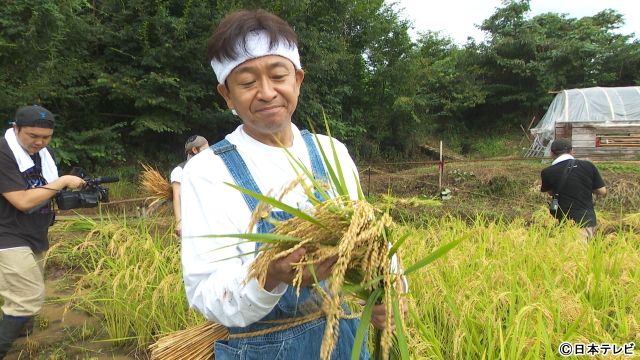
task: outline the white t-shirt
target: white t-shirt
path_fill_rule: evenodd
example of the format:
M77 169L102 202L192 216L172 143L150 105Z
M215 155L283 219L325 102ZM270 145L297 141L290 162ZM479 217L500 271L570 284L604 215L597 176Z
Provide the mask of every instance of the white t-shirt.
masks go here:
M170 175L170 181L171 183L178 182L176 183L181 183L183 174L183 167L179 166L176 166L172 171Z
M190 159L184 168L181 186L182 221L182 258L183 274L188 302L208 319L229 326L244 327L259 320L269 313L287 289L288 284L282 283L270 292L263 289L254 278L245 283L250 263L256 258L253 254L241 256L255 251L255 242L245 243L236 238L213 238L199 237L214 234L237 234L246 232L251 216L251 212L241 193L224 183L235 184L221 158L214 154L211 149L207 149ZM236 146L262 193L279 196L283 188L296 178L296 174L284 149L266 145L252 138L244 132L241 124L233 133L226 136L227 140ZM345 146L334 139L337 154L352 198L358 199L357 169ZM311 165L306 146L298 128L292 124L293 144L288 150L310 170ZM282 199L288 205L300 208L308 205L308 199L299 185ZM335 169L329 138L323 135L318 135L320 143L330 160L331 166Z

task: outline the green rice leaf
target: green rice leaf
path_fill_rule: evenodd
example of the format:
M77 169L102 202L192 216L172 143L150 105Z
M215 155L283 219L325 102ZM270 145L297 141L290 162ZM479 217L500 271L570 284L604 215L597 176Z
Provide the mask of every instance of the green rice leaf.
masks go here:
M234 184L228 183L224 183L229 186L230 186L243 193L253 197L258 200L280 209L291 214L296 217L315 224L323 228L327 227L319 221L308 214L296 208L290 206L281 202L276 199L261 194L238 186Z
M230 234L214 235L210 235L198 236L204 238L237 238L247 240L251 242L257 242L275 244L282 242L293 242L297 243L303 240L296 237L286 235L269 233L241 233L239 234ZM235 244L229 246L234 246L238 244L234 243ZM220 248L227 247L224 246Z
M459 239L453 241L440 247L427 256L422 259L417 261L406 269L405 268L404 275L407 275L429 264L435 260L441 257L456 246L461 242L471 236L468 234L463 237Z
M326 293L325 289L321 286L320 285L320 281L317 276L315 270L315 266L314 268L313 264L307 264L307 268L311 274L314 280L314 283L316 286L317 291L319 291L323 293L328 296Z
M315 139L319 146L318 147L324 162L326 165L331 181L332 186L336 193L342 196L348 195L348 192L346 190L345 184L340 182L340 178L337 176L335 171L328 160L328 158L322 146L320 146L320 142L318 137L315 131L311 125ZM327 120L325 115L325 123L328 124ZM339 167L339 160L336 164L337 167Z
M351 294L359 299L364 300L368 299L372 292L366 289L360 289L356 291L352 291L349 289L355 289L355 284L359 284L363 281L364 275L360 272L356 270L352 269L348 269L345 274L345 283L343 283L342 292Z
M356 333L352 350L351 359L354 360L358 360L360 357L361 350L368 327L371 321L371 319L373 308L376 303L381 296L383 291L380 287L371 294L364 308L360 319L360 323Z
M360 284L354 284L350 285L345 283L341 289L345 292L358 296L360 298L364 298L358 295L368 288L372 285L380 282L384 277L381 275L377 277L366 283Z
M286 148L283 148L289 157L290 163L292 167L298 176L300 175L295 166L296 165L300 168L306 177L306 178L310 180L312 184L314 189L325 199L331 198L323 188L321 183L314 177L312 172L298 159ZM314 206L321 203L320 199L317 199L314 193L309 191L307 187L303 186L304 189L307 196L312 202Z
M315 188L315 184L312 179L307 168L297 159L292 156L286 147L284 150L289 157L288 161L295 173L298 178L302 177L300 172L298 168L302 169L302 173L304 174L306 179L311 179L312 183L312 188ZM317 199L316 199L315 195L309 186L303 182L300 184L302 187L306 196L312 203L315 206L321 202Z
M394 254L395 255L397 251L404 243L411 233L407 232L396 241L393 245L389 251L389 258L392 258ZM385 234L387 230L385 228Z
M335 163L337 172L339 179L339 183L342 191L340 194L344 196L348 196L348 193L346 183L338 157L333 138L331 134L327 116L323 113L324 120L327 132L327 134L329 137L330 144L334 158Z
M413 322L417 327L420 333L422 334L423 338L427 339L430 338L429 333L430 333L426 325L421 321L419 316L416 312L412 306L409 306L408 311L409 315Z
M211 252L221 250L226 248L238 246L238 245L243 244L254 242L255 241L245 240L244 241L234 242L230 242L230 244L221 246L211 250ZM202 236L205 237L211 237L209 236Z
M358 181L358 175L354 170L353 173L354 179L356 179L356 183L358 195L358 199L361 200L365 200L365 198L361 185L360 181Z
M287 147L283 145L278 141L278 142L289 158L289 162L297 176L300 176L298 169L302 170L306 177L308 179L312 182L314 190L315 188L321 196L326 199L330 198L326 192L325 192L320 183L313 175L313 172L308 169L301 160L296 157L291 153ZM322 202L311 192L307 191L308 189L304 186L305 193L314 205L320 204ZM318 141L318 146L320 146L319 143Z
M397 345L400 351L401 359L409 359L409 355L408 348L406 340L406 336L402 325L402 321L401 317L403 316L400 309L397 293L392 298L393 313L395 324L397 343Z
M257 254L263 250L259 249L251 252L245 253L244 253L229 257L221 259L216 260L211 263L214 263L220 262L232 259L236 259L244 256L253 255Z

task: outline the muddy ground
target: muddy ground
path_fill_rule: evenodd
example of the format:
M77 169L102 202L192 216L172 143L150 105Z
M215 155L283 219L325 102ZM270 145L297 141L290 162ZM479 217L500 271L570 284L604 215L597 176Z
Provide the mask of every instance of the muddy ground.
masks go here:
M146 354L141 354L133 349L120 348L112 347L108 342L104 342L104 336L99 318L91 316L85 312L68 308L67 304L73 291L61 272L54 269L47 269L46 292L46 304L36 319L33 333L16 341L10 353L6 356L4 360L33 359L47 359L51 360L76 359L91 359L100 360L113 359L117 360L134 359L147 359Z

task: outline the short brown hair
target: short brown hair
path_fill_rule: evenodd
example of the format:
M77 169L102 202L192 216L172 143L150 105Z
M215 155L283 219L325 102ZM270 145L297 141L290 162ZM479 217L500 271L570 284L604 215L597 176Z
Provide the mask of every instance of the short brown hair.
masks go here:
M225 59L235 60L239 55L236 50L236 45L241 41L243 49L247 49L245 41L248 34L255 31L265 31L268 35L270 39L269 49L271 49L280 41L285 40L288 44L297 46L297 37L295 33L288 23L279 17L269 12L260 9L258 10L242 10L234 12L224 17L211 36L208 41L207 48L207 54L209 62L214 59L221 61Z

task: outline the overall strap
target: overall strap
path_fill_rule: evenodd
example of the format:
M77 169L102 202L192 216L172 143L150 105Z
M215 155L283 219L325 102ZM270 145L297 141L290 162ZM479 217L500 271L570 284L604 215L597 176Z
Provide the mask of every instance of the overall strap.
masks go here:
M239 186L257 193L261 192L249 170L246 164L238 152L235 145L231 143L228 140L224 139L210 147L216 155L220 156L238 187ZM319 180L328 181L328 177L318 149L313 139L313 135L307 130L302 130L301 134L304 140L311 162L312 172L315 178ZM243 193L243 197L252 213L259 203L255 198Z
M211 148L216 155L220 156L237 186L259 193L261 192L244 161L237 150L235 145L231 143L228 140L224 139L211 146ZM252 213L258 205L258 200L242 192L242 195L250 210Z
M322 160L318 149L312 135L308 130L305 129L300 132L305 142L306 147L311 161L312 172L316 180L328 181L328 177Z

